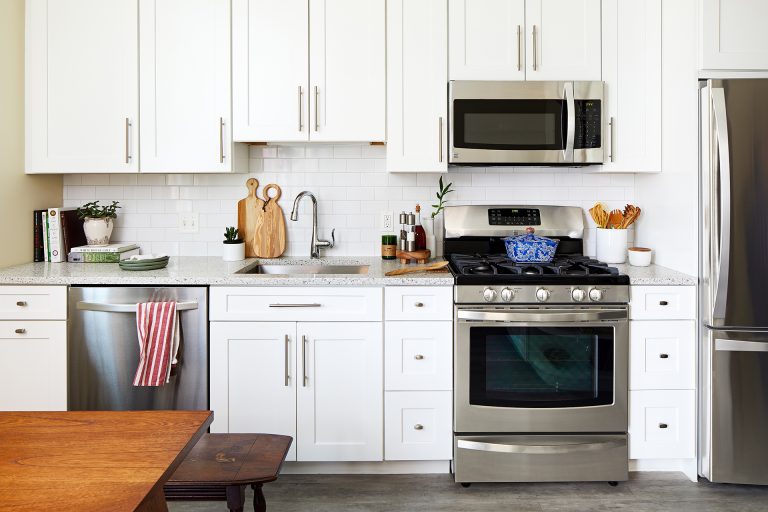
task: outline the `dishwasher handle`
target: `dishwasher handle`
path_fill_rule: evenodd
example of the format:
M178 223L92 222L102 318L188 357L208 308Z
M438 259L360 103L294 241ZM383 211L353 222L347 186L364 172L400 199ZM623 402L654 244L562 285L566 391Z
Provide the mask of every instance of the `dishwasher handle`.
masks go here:
M138 304L136 303L103 303L79 301L75 304L78 310L91 311L121 313L136 313ZM194 301L187 302L177 302L176 311L186 311L198 309L198 302Z

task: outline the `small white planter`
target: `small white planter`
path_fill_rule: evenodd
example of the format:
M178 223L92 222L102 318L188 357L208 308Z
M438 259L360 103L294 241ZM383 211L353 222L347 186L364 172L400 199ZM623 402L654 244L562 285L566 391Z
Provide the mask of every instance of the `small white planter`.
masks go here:
M242 240L235 243L223 243L223 253L222 257L224 261L240 261L245 259L245 244Z
M597 228L596 247L596 255L597 259L605 263L614 264L625 263L627 255L627 229L609 229Z
M89 217L85 217L83 226L87 244L90 246L104 246L109 244L114 225L114 218L110 217L97 218Z
M436 257L436 240L434 230L434 219L431 217L426 217L423 226L425 230L426 238L426 249L430 251L432 257Z

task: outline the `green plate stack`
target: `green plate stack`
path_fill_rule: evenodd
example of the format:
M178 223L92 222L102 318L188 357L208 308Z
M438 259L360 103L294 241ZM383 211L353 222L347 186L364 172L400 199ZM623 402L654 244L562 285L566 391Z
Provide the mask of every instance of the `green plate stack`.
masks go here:
M163 257L142 259L140 260L124 260L119 262L119 265L122 270L133 271L142 271L155 270L164 268L168 265L169 257L164 255Z

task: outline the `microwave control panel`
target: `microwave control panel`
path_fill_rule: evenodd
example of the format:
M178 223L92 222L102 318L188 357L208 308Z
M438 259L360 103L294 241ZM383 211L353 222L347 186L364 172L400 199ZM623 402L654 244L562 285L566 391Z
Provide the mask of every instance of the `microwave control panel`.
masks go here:
M602 117L601 112L601 100L575 100L576 119L574 149L582 149L601 148Z
M541 225L540 209L532 208L493 208L488 210L489 225L526 226L536 226Z

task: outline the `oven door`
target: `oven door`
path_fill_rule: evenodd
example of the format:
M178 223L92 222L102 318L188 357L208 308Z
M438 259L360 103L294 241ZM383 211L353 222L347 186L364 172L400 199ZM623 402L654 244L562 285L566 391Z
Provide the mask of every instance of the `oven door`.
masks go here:
M459 433L492 433L607 432L622 433L627 431L628 315L626 306L568 308L544 307L509 308L456 307L454 397L455 431Z
M490 81L450 81L449 86L449 127L450 147L449 164L549 164L602 163L603 157L601 138L602 129L601 110L603 91L602 82L512 82Z

